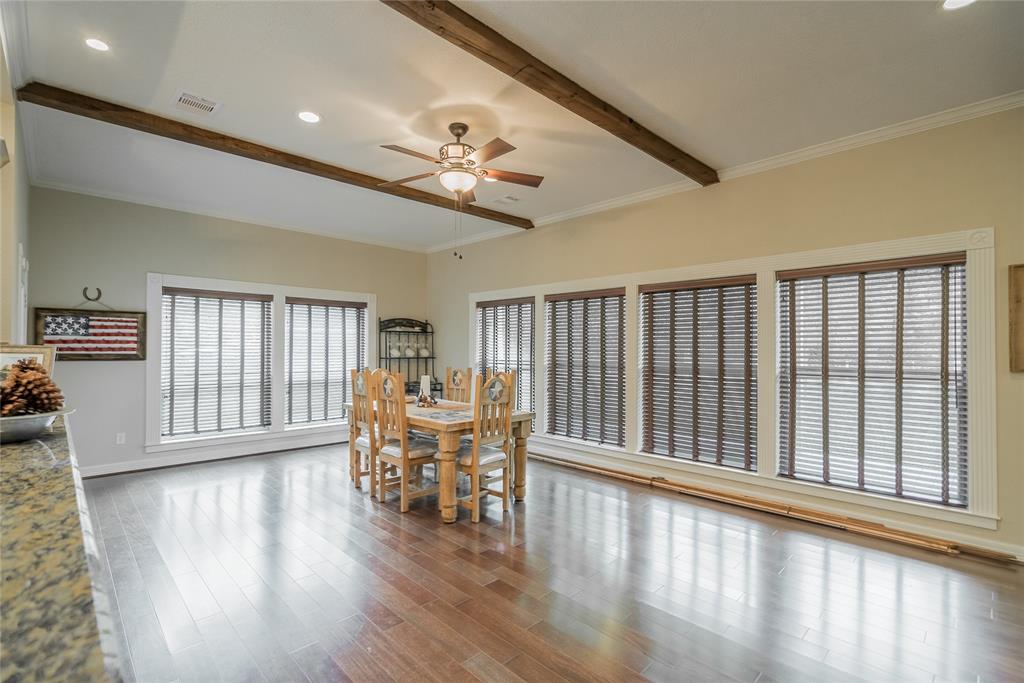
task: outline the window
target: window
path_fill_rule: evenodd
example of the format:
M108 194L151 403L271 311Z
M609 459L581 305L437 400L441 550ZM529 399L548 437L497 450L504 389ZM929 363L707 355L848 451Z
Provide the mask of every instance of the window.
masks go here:
M547 397L548 433L624 447L624 336L625 292L623 288L605 290L546 296L548 377L547 382Z
M485 375L487 371L498 372L515 371L517 380L516 395L516 407L523 410L534 411L534 322L533 317L534 297L517 299L477 302L476 325L477 352L476 361L477 371Z
M757 320L755 275L640 286L641 435L642 451L749 470L756 469L756 336Z
M288 297L285 301L285 376L286 390L285 419L288 424L301 424L339 420L344 417L343 404L349 399L352 369L361 370L366 364L365 334L366 320L366 304L359 302L340 302Z
M889 495L963 507L967 505L967 327L965 254L953 254L778 273L779 345L780 475Z
M270 330L271 296L164 287L162 293L161 386L161 436L172 437L268 428L270 424Z

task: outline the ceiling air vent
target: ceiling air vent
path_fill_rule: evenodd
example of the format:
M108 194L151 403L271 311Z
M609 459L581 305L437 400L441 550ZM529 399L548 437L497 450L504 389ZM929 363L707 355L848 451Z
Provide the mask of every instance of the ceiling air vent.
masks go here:
M176 102L176 106L181 109L197 114L207 116L216 112L219 108L221 104L186 92L181 92L178 97Z

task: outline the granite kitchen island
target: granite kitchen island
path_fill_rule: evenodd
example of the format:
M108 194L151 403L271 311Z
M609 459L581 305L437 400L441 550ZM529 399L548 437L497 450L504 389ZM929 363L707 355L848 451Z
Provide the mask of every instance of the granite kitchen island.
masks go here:
M105 585L71 440L63 417L56 419L51 432L33 440L0 446L0 493L2 504L0 563L2 567L2 615L0 619L3 647L0 680L5 681L121 680L117 648Z

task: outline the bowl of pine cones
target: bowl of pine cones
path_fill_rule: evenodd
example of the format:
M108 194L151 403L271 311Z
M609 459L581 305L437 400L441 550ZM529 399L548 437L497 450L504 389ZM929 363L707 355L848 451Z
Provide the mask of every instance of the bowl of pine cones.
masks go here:
M36 438L51 426L56 417L73 411L64 408L64 397L43 366L33 359L22 359L11 365L6 376L0 382L0 443L11 443Z

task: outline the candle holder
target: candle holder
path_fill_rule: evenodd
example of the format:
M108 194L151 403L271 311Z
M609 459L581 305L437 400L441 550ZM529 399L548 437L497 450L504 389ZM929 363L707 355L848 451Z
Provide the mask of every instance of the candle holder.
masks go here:
M428 375L421 376L420 389L417 399L417 405L420 407L429 407L437 404L437 400L432 397L431 392L432 377Z

